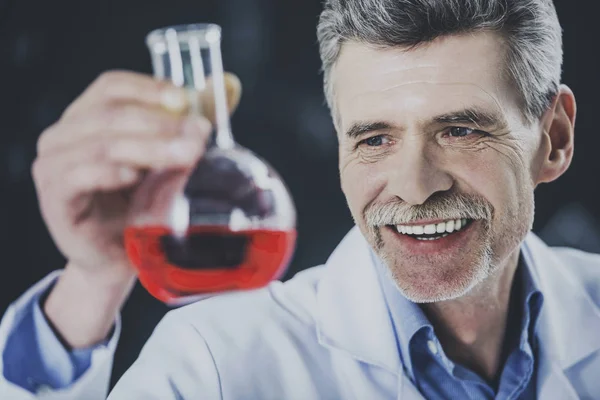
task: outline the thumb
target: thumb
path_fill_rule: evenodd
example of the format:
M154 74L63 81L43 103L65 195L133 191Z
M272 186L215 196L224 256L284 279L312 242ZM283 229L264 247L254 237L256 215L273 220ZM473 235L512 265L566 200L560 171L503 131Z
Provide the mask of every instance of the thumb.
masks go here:
M236 75L232 73L226 72L224 75L225 87L228 106L231 115L234 113L239 103L241 97L242 91L242 87L241 83L239 79Z
M224 83L228 109L230 114L233 114L239 103L241 96L242 88L240 80L235 74L226 72L224 75ZM206 87L200 94L200 101L202 109L202 114L214 124L216 122L214 88L213 80L209 79L206 83Z

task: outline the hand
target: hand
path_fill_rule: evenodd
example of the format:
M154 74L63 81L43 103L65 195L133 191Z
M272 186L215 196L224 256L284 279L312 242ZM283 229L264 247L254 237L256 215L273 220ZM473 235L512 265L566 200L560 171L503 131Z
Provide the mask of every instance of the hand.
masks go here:
M102 315L88 325L102 325L100 320L109 321L108 329L130 290L135 273L126 256L123 243L123 231L129 218L131 196L147 171L158 169L191 169L202 156L210 131L210 123L206 118L185 116L188 104L184 90L140 74L129 72L107 72L102 75L75 101L68 108L58 122L42 133L38 143L38 155L32 169L42 215L56 244L68 261L65 272L49 296L45 306L47 316L68 342L70 326L80 322L70 308L76 307L81 313L85 302L92 303L96 309L86 311L91 315ZM226 83L230 109L234 109L239 101L241 87L235 75L226 74ZM79 294L92 297L82 301ZM86 342L85 337L74 340Z

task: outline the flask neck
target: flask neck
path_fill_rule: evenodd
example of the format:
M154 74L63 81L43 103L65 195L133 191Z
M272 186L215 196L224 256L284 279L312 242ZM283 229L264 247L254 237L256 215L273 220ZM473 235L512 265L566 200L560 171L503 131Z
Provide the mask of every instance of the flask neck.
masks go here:
M190 105L189 113L195 115L201 115L210 120L213 125L213 137L210 141L211 145L221 148L231 148L236 145L231 131L222 60L221 47L221 30L219 26L212 24L196 24L192 25L175 26L156 30L149 34L146 41L151 55L154 75L157 79L170 80L174 85L185 88L188 94Z

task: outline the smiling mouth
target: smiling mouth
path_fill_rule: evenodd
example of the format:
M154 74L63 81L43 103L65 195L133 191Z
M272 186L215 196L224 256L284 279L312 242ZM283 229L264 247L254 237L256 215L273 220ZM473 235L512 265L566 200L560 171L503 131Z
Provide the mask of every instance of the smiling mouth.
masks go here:
M460 231L468 227L474 220L463 218L464 219L448 220L436 224L420 225L393 225L389 227L404 236L423 241L429 241L438 240L444 238Z

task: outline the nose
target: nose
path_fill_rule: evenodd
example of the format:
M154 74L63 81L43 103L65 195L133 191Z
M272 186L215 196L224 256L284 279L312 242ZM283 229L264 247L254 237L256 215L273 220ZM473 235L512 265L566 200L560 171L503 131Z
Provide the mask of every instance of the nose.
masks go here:
M404 140L400 151L394 155L394 167L388 181L388 187L391 193L410 205L418 205L422 204L435 193L450 190L454 182L452 176L442 167L443 163L442 156L433 145L420 138L411 137Z

